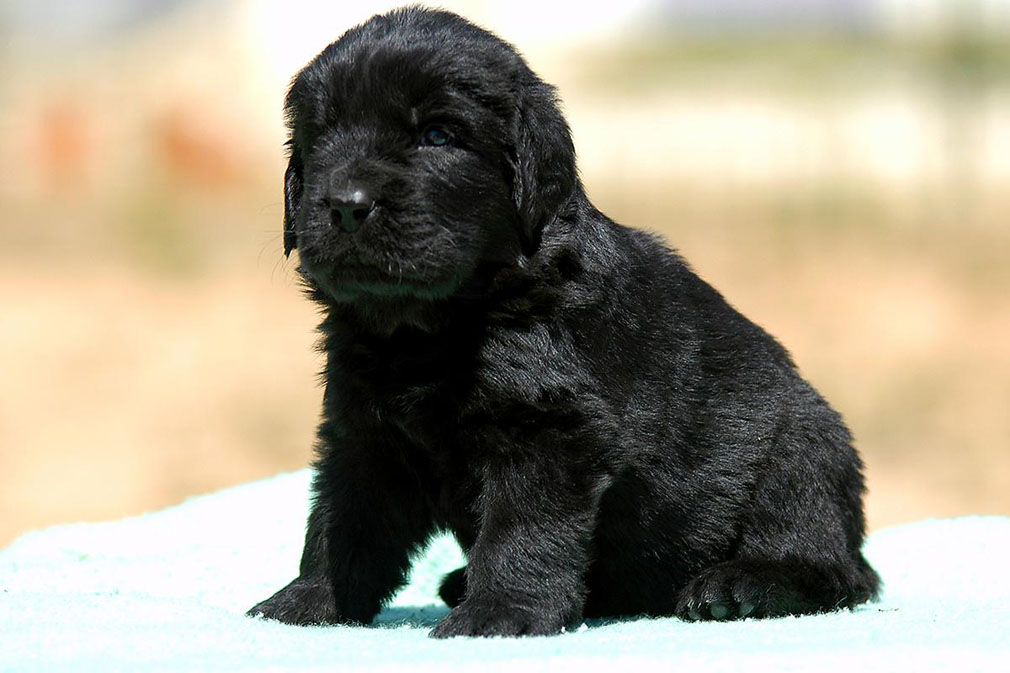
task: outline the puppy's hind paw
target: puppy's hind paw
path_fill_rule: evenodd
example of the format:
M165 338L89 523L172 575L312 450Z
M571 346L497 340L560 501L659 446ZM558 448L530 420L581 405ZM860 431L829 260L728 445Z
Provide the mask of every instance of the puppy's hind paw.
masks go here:
M466 587L465 566L449 572L443 579L440 585L438 593L441 599L451 608L455 607L461 603L466 591Z
M753 564L744 562L730 561L707 569L692 580L682 589L677 598L675 613L680 618L691 621L708 620L733 620L751 617L758 618L807 613L816 611L802 595L788 576L773 564Z

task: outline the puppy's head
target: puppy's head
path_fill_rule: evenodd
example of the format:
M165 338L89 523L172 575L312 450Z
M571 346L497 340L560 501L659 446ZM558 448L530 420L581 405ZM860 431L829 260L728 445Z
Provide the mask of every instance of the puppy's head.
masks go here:
M576 191L577 180L571 134L555 103L553 89L538 79L511 46L451 13L411 8L377 16L348 32L324 50L297 75L286 98L290 158L285 177L284 253L297 247L306 280L331 299L343 302L395 297L439 298L449 296L484 270L499 268L535 251L541 231Z

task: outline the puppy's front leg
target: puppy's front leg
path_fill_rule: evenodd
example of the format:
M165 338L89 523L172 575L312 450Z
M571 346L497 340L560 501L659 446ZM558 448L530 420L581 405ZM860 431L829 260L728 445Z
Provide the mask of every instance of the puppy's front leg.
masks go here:
M432 637L549 635L580 621L585 598L584 577L597 506L606 479L587 475L584 467L567 462L557 451L545 450L542 454L529 451L519 455L500 455L484 464L481 471L482 485L477 502L480 529L469 554L465 597L432 632Z
M269 598L257 604L247 612L248 616L265 618L296 625L317 625L338 623L343 619L336 605L333 584L328 571L329 543L332 527L331 508L317 499L313 504L308 521L298 577Z
M298 577L271 597L252 608L247 614L299 625L352 623L370 623L383 604L404 581L409 565L409 554L417 549L433 526L400 474L377 473L377 466L330 449L318 464L313 486L314 500L308 523Z

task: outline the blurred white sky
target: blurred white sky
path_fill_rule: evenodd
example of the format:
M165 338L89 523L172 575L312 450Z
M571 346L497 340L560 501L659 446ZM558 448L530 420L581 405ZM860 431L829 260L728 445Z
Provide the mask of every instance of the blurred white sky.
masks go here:
M714 80L690 87L658 83L630 98L585 90L570 75L572 46L603 54L657 26L686 31L787 31L803 29L861 31L925 35L965 24L990 31L1010 31L1010 0L624 0L620 2L544 2L540 0L444 0L436 4L459 12L517 44L544 78L558 85L575 135L583 174L663 179L673 176L754 184L789 181L798 176L830 181L855 177L895 185L943 184L955 173L971 174L979 182L998 188L1010 174L1010 91L987 91L964 109L945 106L929 83L890 80L799 102L745 83ZM349 27L402 2L386 0L325 1L309 0L9 0L0 7L0 34L16 64L0 87L0 102L20 104L27 119L34 111L18 99L13 80L37 87L41 77L30 76L33 69L45 69L58 76L78 69L72 90L93 96L95 135L104 138L128 131L142 137L152 110L164 115L168 92L179 98L174 104L183 108L198 100L205 109L198 119L214 120L220 130L247 124L257 131L241 140L240 146L262 145L264 155L275 156L282 139L280 105L286 85L301 66ZM138 148L137 142L96 141L95 146ZM18 165L17 156L0 148L0 164ZM118 51L115 45L130 44L133 33L142 37L132 50ZM612 137L614 128L622 129L620 142L597 140Z
M750 32L784 32L810 30L825 32L880 32L905 35L927 35L968 26L984 32L1010 33L1010 0L566 0L547 2L540 0L442 0L426 3L456 11L502 35L531 57L579 44L612 43L616 38L639 35L654 29L712 34ZM0 4L0 33L8 55L42 63L63 59L67 52L92 50L144 28L171 23L179 17L205 16L204 25L223 15L241 33L262 74L285 80L312 56L347 29L374 14L408 3L399 0L110 0L3 0Z
M433 4L461 13L479 24L490 27L528 53L540 46L555 48L560 44L613 37L649 10L656 0L625 0L620 3L596 3L544 2L536 0L513 0L509 2L491 2L480 0L449 0ZM284 3L273 0L239 0L244 6L243 13L249 21L250 32L260 44L265 66L277 76L287 78L348 27L364 21L372 15L405 4L386 0L359 0L353 3L326 3L315 0L290 0Z
M1010 31L1010 0L621 0L564 0L548 2L541 0L444 0L427 4L461 12L521 41L563 41L609 36L634 22L655 22L688 30L787 30L812 26L824 30L889 30L899 32L939 31L961 16L989 31ZM316 31L327 31L327 38L334 39L334 31L363 20L370 15L406 3L384 0L357 0L350 2L319 0L6 0L0 4L0 26L15 37L28 36L26 42L41 46L72 45L80 40L130 29L181 7L239 5L268 22L275 32L298 32L307 42Z

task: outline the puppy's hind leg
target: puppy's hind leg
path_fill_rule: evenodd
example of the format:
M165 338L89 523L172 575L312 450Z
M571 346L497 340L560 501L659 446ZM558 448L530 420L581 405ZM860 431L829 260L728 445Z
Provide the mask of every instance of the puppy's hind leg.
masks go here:
M835 414L824 406L819 424L797 424L800 430L783 432L773 451L744 519L734 553L729 560L703 570L678 592L675 613L685 619L729 619L817 613L858 605L876 596L881 580L860 553L865 528L861 502L863 487L860 461L850 446L848 433Z
M689 582L678 594L675 615L688 620L730 620L750 617L759 618L818 613L853 606L866 601L874 596L879 581L870 567L861 559L850 564L807 559L787 560L783 559L769 560L739 558L708 568Z

